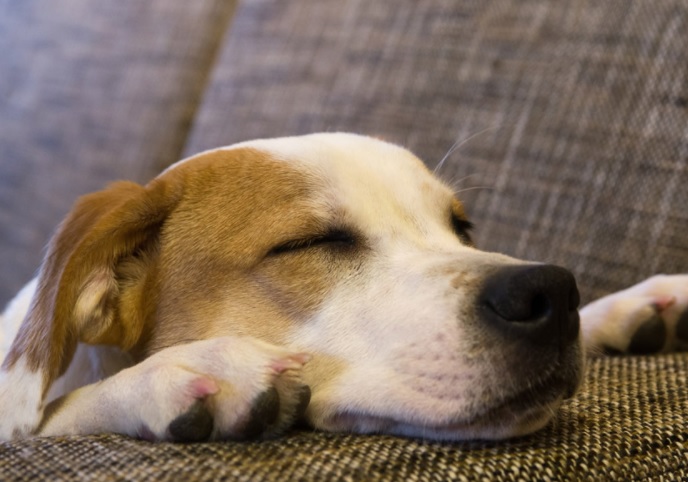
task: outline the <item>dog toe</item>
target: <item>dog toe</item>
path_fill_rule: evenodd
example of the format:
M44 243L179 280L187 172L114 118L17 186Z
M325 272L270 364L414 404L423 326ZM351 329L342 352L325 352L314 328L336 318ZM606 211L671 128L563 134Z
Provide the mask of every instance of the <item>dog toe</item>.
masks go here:
M240 438L246 440L254 439L258 438L266 432L270 426L274 425L278 418L280 410L280 399L278 391L275 387L271 387L266 390L257 396L253 403L248 420L242 430Z
M676 327L676 336L679 341L684 344L688 344L688 310L685 310L680 316L677 322Z
M649 354L659 352L665 345L667 337L667 329L664 321L659 314L656 314L649 319L641 324L632 337L627 351L632 354Z
M187 411L173 420L168 427L169 433L173 441L178 442L196 442L205 441L210 438L213 428L213 416L201 400L197 400Z
M307 385L301 385L298 390L297 397L298 397L298 401L295 408L295 416L297 419L303 416L310 402L311 396L311 388Z

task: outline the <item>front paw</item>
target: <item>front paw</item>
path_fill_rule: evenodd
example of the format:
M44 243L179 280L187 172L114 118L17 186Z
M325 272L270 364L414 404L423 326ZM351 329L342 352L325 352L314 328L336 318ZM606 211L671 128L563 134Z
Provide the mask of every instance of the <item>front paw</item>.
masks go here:
M605 353L618 354L647 354L688 349L688 275L658 275L626 290L618 292L593 302L581 309L581 325L584 344L589 355Z
M249 338L227 337L195 342L166 349L113 377L138 391L137 395L130 398L131 390L118 391L117 403L131 406L136 420L125 432L144 439L189 442L222 439L243 440L274 437L288 428L303 414L310 398L310 390L301 381L300 372L309 357L305 354L295 353Z

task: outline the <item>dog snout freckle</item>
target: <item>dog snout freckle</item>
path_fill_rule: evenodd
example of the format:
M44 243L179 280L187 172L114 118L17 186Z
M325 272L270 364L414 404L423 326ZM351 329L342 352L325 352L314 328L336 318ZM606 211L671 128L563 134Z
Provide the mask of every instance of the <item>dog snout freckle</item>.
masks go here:
M453 289L459 289L464 286L470 286L472 282L471 278L465 273L459 273L450 280L450 284Z

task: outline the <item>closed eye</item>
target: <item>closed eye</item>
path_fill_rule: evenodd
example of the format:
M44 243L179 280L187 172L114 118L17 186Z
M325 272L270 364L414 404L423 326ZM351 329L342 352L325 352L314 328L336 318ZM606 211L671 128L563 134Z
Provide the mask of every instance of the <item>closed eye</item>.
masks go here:
M298 251L318 247L325 247L339 250L350 249L356 245L356 240L354 235L348 231L340 229L333 229L322 235L293 240L281 244L271 249L268 255L277 255L285 253Z
M460 218L453 214L452 215L452 227L454 232L461 241L465 244L472 246L474 245L470 233L474 226L470 221Z

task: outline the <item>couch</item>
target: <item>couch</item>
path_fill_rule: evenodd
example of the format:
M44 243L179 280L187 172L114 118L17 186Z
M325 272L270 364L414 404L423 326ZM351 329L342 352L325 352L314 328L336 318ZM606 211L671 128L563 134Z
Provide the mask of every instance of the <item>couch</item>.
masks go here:
M584 302L630 285L656 273L688 273L688 7L684 0L549 0L377 0L266 0L173 2L162 0L105 2L26 0L0 3L0 303L5 302L36 272L48 236L78 196L121 178L144 182L175 160L208 148L251 138L343 130L378 136L408 147L434 168L455 140L464 141L438 172L458 190L476 227L475 240L484 249L567 266L576 275ZM363 436L295 430L282 439L252 443L154 444L109 434L0 443L0 480L489 480L679 480L688 478L688 354L677 354L599 358L590 362L583 391L565 403L553 423L533 435L504 442L441 443L385 436Z

